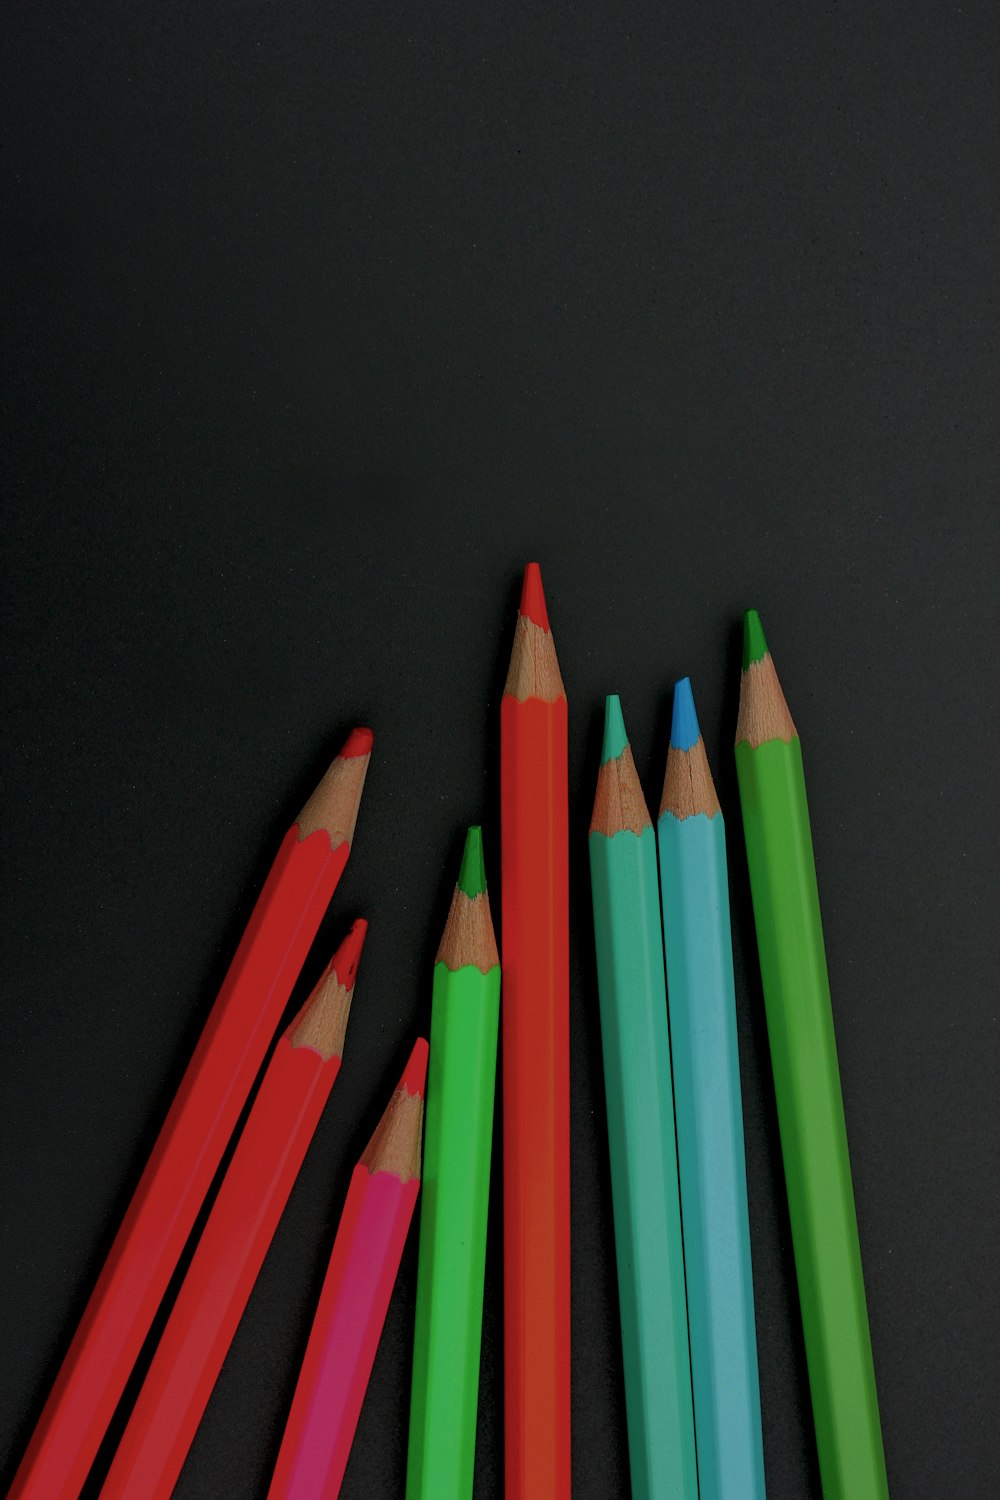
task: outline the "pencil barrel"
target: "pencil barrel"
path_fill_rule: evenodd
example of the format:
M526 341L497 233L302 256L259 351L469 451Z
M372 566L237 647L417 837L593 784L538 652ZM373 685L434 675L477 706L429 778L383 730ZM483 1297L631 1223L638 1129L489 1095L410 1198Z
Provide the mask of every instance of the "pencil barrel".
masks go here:
M595 928L632 1494L639 1500L698 1496L671 1070L654 831L649 825L639 836L627 829L610 837L592 832L589 842Z
M504 1002L503 1012L505 1489L508 1500L560 1500L570 1494L570 1229L567 702L517 701L505 695L501 708L502 927Z
M755 1324L725 836L722 814L678 817L667 811L659 819L658 834L691 1355L700 1500L763 1500L765 1492L757 1347Z
M745 740L737 745L736 757L807 1361L823 1489L825 1500L884 1500L888 1493L834 1028L800 746L797 736L790 741L770 740L753 750Z
M420 1183L415 1177L403 1184L396 1176L359 1165L354 1170L312 1328L267 1500L336 1500L341 1486L389 1305Z
M406 1495L409 1500L461 1500L472 1495L478 1395L486 1238L496 1067L500 980L499 965L484 973L472 965L451 970L442 962L435 964L425 1131Z

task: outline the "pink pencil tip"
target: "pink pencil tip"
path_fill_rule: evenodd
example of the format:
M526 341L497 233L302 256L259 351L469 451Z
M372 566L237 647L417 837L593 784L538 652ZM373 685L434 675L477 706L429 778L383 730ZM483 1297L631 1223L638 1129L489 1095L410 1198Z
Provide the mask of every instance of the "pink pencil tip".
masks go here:
M339 757L344 759L359 757L370 753L373 743L373 733L368 727L357 727L353 729L339 752Z
M411 1095L423 1097L425 1084L428 1056L428 1042L423 1038L418 1038L411 1053L399 1087Z
M539 564L532 562L526 566L519 609L519 614L528 619L545 631L550 629Z
M360 918L354 921L349 931L338 947L330 963L330 971L335 972L340 983L346 990L352 990L354 986L358 967L368 928L366 919Z

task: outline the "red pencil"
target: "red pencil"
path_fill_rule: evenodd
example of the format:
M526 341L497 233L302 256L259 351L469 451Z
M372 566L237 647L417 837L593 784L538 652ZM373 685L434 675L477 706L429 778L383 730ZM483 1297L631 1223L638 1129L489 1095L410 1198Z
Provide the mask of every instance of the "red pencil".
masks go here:
M419 1189L423 1099L428 1050L426 1041L418 1038L400 1084L354 1172L317 1309L269 1493L269 1500L337 1500Z
M148 1372L103 1489L102 1500L169 1500L339 1069L356 972L367 924L356 920L302 1011L277 1044Z
M567 703L554 648L537 564L527 565L513 650L501 707L501 781L503 1008L505 1488L509 1500L568 1500L570 1493L570 1240Z
M355 728L283 842L54 1385L13 1483L9 1500L76 1500L222 1157L349 854L372 743L371 731Z

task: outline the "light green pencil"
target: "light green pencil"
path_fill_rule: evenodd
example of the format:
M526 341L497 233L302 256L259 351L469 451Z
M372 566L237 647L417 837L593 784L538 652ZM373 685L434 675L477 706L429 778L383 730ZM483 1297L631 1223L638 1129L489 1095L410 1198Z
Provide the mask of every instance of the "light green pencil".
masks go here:
M607 697L604 743L589 840L606 1094L632 1494L635 1500L696 1500L697 1484L692 1395L656 843L626 735L618 696Z
M423 1181L406 1493L407 1500L468 1500L472 1493L477 1413L486 1236L497 1049L500 967L487 894L480 828L471 827L467 836L461 870L435 963L426 1105Z

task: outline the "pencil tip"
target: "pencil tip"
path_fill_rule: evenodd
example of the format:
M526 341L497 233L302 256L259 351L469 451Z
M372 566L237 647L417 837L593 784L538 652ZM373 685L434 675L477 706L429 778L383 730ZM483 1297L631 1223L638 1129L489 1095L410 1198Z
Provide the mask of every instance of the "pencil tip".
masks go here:
M747 610L744 616L743 657L743 668L745 672L750 665L761 660L769 651L759 615L755 609Z
M520 615L528 619L545 631L550 629L539 564L531 561L525 568L519 611Z
M473 825L468 828L459 876L457 883L459 889L471 899L484 893L487 890L481 827Z
M399 1087L411 1095L423 1097L425 1084L428 1055L428 1043L424 1038L418 1037L409 1058Z
M700 736L700 730L690 680L687 676L675 683L670 741L671 747L684 751L690 750L697 742Z
M368 727L357 727L353 729L339 752L339 758L344 759L354 758L369 754L373 745L373 733Z
M352 990L354 986L358 967L368 928L368 922L362 918L357 918L334 954L330 964L331 971L335 973L340 984L347 990Z
M620 700L616 693L606 696L604 731L602 750L602 764L618 759L623 753L628 744Z

